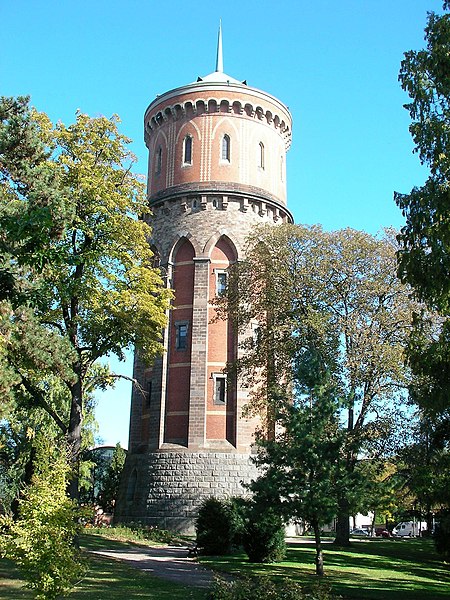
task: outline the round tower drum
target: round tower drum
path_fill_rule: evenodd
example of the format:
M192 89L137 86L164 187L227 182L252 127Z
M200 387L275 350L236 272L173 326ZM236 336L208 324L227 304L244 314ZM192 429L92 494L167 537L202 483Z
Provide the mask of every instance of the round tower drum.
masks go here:
M293 222L286 205L286 155L291 139L291 118L288 109L276 98L230 77L221 70L218 54L218 67L215 72L193 83L170 91L156 98L146 110L144 120L145 142L149 150L148 173L149 222L152 228L152 250L169 286L175 291L164 339L165 353L151 365L144 365L137 354L134 363L134 376L139 383L132 393L129 450L115 517L120 521L137 520L181 531L192 531L199 504L207 496L236 496L245 493L242 482L248 482L257 475L251 457L256 421L244 418L242 414L250 390L227 378L226 367L238 357L239 340L230 323L215 317L214 299L226 290L228 267L242 258L246 238L256 224Z

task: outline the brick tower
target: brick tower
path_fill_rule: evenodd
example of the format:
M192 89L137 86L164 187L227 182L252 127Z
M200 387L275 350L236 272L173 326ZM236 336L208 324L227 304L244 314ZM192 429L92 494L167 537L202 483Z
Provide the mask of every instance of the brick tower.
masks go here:
M220 294L226 284L228 266L243 258L244 242L252 227L260 223L293 222L286 205L286 155L291 139L291 117L287 108L274 97L223 73L221 29L219 29L216 70L192 83L169 91L157 97L145 111L145 142L149 151L148 170L148 196L151 209L152 247L159 265L175 295L164 336L165 354L151 366L146 366L135 356L134 374L145 393L135 389L132 396L129 449L120 497L116 509L116 520L136 520L180 531L191 531L198 506L204 497L238 495L243 493L241 482L255 477L255 468L250 459L255 424L241 417L249 390L227 381L224 371L227 362L236 358L239 342L227 321L214 321L213 298Z

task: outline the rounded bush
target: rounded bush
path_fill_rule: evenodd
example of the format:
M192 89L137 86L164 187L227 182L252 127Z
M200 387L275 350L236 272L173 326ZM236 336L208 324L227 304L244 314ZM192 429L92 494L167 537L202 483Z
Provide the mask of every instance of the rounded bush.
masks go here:
M233 544L238 526L237 516L235 511L231 502L227 500L210 497L203 501L200 507L196 522L197 542L198 547L203 554L210 555L223 555L230 552Z
M435 546L437 551L443 558L444 562L450 562L450 513L445 515L441 515L434 534L434 538Z
M243 546L251 562L267 563L280 561L284 558L286 550L285 539L285 531L283 522L280 516L269 510L263 513L253 509L249 515L247 520L243 537Z

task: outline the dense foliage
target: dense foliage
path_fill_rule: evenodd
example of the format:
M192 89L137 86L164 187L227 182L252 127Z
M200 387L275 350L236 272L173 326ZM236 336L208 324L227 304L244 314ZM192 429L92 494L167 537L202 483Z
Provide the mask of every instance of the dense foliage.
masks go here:
M425 30L426 48L419 51L408 51L402 63L399 78L402 86L412 100L405 105L412 119L410 130L422 164L428 167L430 175L423 186L413 188L409 194L395 193L395 200L406 218L406 223L399 236L401 247L399 251L399 273L402 279L409 282L421 299L440 312L443 318L440 328L434 330L432 339L423 335L424 324L419 320L410 347L409 360L419 379L412 389L415 399L424 406L443 411L448 410L450 405L448 386L450 379L450 165L450 14L437 15L430 12ZM448 11L449 5L445 1L444 8Z
M391 455L398 445L409 380L408 370L404 368L405 352L414 312L419 306L411 300L409 288L398 280L396 273L396 244L394 232L387 231L381 239L352 229L326 233L318 226L282 226L258 228L249 240L245 260L237 265L231 274L228 294L223 307L244 339L235 369L244 381L251 381L252 394L249 409L265 416L262 437L274 443L263 444L259 461L269 465L267 471L277 482L272 489L280 489L279 502L296 515L310 520L315 506L321 522L332 514L324 505L336 508L338 515L338 542L346 544L349 540L349 515L357 512L363 501L365 489L356 469L360 455L373 459ZM318 468L317 478L323 483L313 488L306 483ZM276 424L280 420L288 433L277 435ZM280 487L277 477L287 485ZM309 417L313 414L318 426ZM293 402L294 410L287 408Z
M122 358L124 349L136 344L144 359L150 360L161 349L160 335L166 321L169 293L163 285L159 271L151 267L152 254L148 245L149 228L141 217L147 212L144 184L131 170L135 158L127 148L129 140L118 131L118 117L89 117L78 112L75 123L67 127L60 122L54 127L45 115L30 108L26 98L1 98L0 106L0 388L10 403L2 407L5 412L18 406L38 406L48 414L69 442L74 465L78 465L88 390L111 383L107 373L97 377L88 375L98 359L112 353ZM51 393L55 379L66 389L66 402L63 407L54 404ZM78 497L79 472L74 468L70 488L72 497Z
M56 599L69 590L84 571L79 551L74 545L74 539L79 531L79 514L75 503L66 496L66 489L69 477L69 467L66 452L50 440L41 438L36 444L37 451L35 473L29 486L25 489L20 504L18 521L4 519L0 548L1 554L14 560L19 567L30 588L35 590L37 600L49 600Z
M326 583L319 583L315 584L309 589L305 589L298 583L287 578L284 578L276 581L264 575L260 575L252 577L244 577L237 579L231 581L220 577L215 578L209 600L259 600L263 599L268 600L338 600L338 597L332 594L330 586Z
M268 563L277 562L283 560L286 552L285 537L285 529L284 522L280 514L267 506L255 504L256 505L249 505L245 518L245 522L242 541L244 549L250 561L258 563Z
M429 13L425 33L426 49L405 52L399 77L403 89L409 94L410 102L405 106L411 117L410 131L421 162L430 171L424 186L413 188L409 194L395 193L395 200L407 220L398 237L401 246L398 253L400 277L412 285L418 297L441 315L440 323L431 323L421 314L417 314L408 349L408 362L415 376L410 387L411 398L421 407L422 432L413 449L418 467L412 478L411 488L419 497L425 498L429 522L432 522L431 509L450 507L449 450L450 446L450 176L450 26L450 2L444 1L444 14Z
M196 521L196 534L197 546L203 554L210 555L222 555L230 552L241 527L241 520L231 500L209 497L204 500L199 509Z

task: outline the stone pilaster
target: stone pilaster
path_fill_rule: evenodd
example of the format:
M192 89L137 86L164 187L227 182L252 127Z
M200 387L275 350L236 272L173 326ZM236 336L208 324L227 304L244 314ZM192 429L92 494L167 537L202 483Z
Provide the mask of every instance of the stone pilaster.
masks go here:
M189 432L188 447L191 449L204 447L206 438L206 407L205 403L207 379L207 358L208 342L207 338L208 326L209 268L210 262L209 258L194 258L195 267L192 332L191 367L191 389L189 413Z

